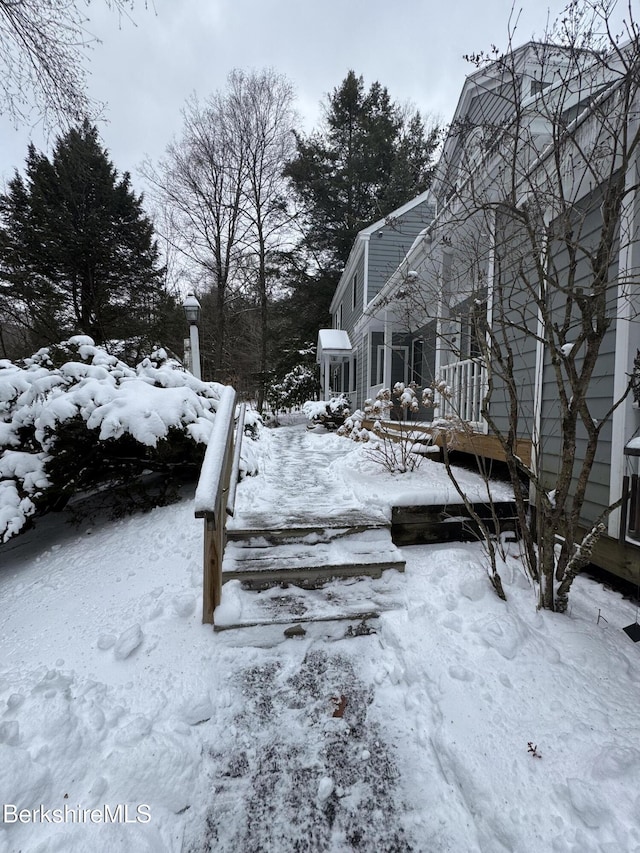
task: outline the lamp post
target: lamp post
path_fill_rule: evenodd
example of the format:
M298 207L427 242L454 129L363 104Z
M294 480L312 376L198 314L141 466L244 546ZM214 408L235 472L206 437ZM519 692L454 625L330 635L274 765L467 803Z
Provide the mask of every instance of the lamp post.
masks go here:
M199 332L198 327L200 319L201 311L200 303L191 291L186 297L183 303L185 315L190 327L191 361L192 373L197 379L201 379L200 349L199 342Z

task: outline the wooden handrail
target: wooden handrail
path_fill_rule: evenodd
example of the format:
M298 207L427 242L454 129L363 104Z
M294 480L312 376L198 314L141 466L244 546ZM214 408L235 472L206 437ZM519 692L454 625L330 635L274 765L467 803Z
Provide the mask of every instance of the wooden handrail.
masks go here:
M195 496L195 517L207 517L215 514L220 493L228 484L223 483L226 457L230 455L232 446L236 391L230 386L225 386L222 392L209 438Z
M213 624L214 609L220 604L222 587L222 565L225 543L225 527L227 512L227 503L234 456L234 428L236 391L227 385L222 392L206 450L195 496L195 516L204 519L203 600L202 623Z
M239 408L236 431L235 444L226 509L227 514L233 517L235 508L235 500L237 485L239 481L239 474L241 447L244 434L244 428L246 408L246 404L242 403Z

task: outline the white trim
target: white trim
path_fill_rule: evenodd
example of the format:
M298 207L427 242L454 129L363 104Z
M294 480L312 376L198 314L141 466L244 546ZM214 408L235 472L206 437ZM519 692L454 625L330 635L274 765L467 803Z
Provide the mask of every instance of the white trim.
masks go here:
M359 235L370 235L388 225L388 220L397 218L409 212L422 203L432 197L431 190L426 190L400 207L391 212L385 217L381 219L359 232Z
M383 343L376 346L376 358L375 385L381 385L385 388L384 378L385 347Z
M409 380L410 367L409 358L410 347L403 345L391 345L381 344L376 346L376 372L375 377L376 381L375 385L392 390L393 358L393 353L402 353L403 363L403 377L401 381L406 385ZM385 372L388 364L388 373Z
M637 315L633 310L633 294L629 286L640 263L640 248L634 239L636 224L634 212L637 200L636 193L628 192L620 217L620 247L618 276L619 280L616 310L616 331L613 388L613 399L614 405L624 394L628 384L628 376L632 368L633 357L630 348L632 336L632 323L637 321ZM610 505L621 497L624 472L624 447L629 437L628 421L632 408L628 398L613 412L612 421L609 498ZM620 529L621 510L619 508L610 513L608 521L608 534L617 538ZM638 163L638 151L630 162L625 179L625 189L629 191L634 184ZM637 128L638 118L633 120Z
M370 240L368 235L365 239L364 252L363 290L362 314L365 313L368 302L368 293L369 289L368 285L369 267L369 250Z
M346 289L351 279L352 274L359 260L360 250L364 244L365 260L365 280L367 284L365 291L366 297L368 289L368 243L370 236L388 225L388 220L399 218L421 204L430 200L435 208L435 200L430 190L427 190L416 197L390 213L386 217L359 231L356 237L330 305L330 312L333 313L337 302L343 298ZM367 304L365 300L363 307L363 311Z
M364 400L369 399L366 390L370 385L371 377L372 360L371 356L372 346L372 331L370 330L366 332L364 337L366 349L366 368L364 392Z
M488 330L493 329L493 311L495 284L494 278L495 274L496 238L497 222L497 215L495 210L492 215L493 222L490 227L490 232L489 239L490 243L489 248L489 257L487 267L487 290L486 319ZM491 332L487 330L485 338L487 349L490 357L491 351Z
M540 472L540 464L542 425L542 409L544 386L544 364L545 350L544 335L545 329L542 311L539 306L537 311L536 344L536 354L533 395L533 413L531 459L530 465L532 470L537 476ZM543 250L545 254L544 264L545 270L549 262L548 237L548 231ZM549 225L553 217L553 212L549 209L545 212L544 219L545 226ZM535 503L536 488L531 481L529 499L531 503Z
M416 337L411 339L410 346L410 362L409 369L410 377L409 381L415 381L413 376L417 373L420 379L419 385L423 385L424 383L423 371L424 357L424 348L425 342L423 337ZM415 353L417 344L420 344L420 359L419 370L416 370L416 360Z
M383 377L383 387L390 388L392 364L393 324L389 310L385 311L384 332L384 341L385 351Z

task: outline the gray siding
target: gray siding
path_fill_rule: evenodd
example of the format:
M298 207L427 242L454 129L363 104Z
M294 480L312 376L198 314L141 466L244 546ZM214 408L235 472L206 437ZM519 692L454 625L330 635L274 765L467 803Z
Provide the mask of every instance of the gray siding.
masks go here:
M377 351L379 346L383 346L384 342L384 336L383 332L372 332L370 336L370 366L368 387L376 384L377 358Z
M355 268L356 284L356 296L355 307L353 303L353 273L348 281L340 303L342 307L342 322L341 327L348 332L351 338L355 324L362 314L362 307L364 283L364 253L362 253Z
M368 286L367 296L369 303L381 289L394 271L404 259L419 232L425 228L433 219L435 212L433 204L425 201L393 220L372 234L369 241Z
M596 453L595 463L590 476L581 524L592 524L609 504L611 445L611 424L609 412L613 402L613 388L616 336L615 310L616 282L618 263L618 253L616 249L610 268L609 276L610 288L610 314L612 321L600 348L600 353L589 390L589 405L593 418L602 422L609 414L609 419L602 430ZM548 353L545 353L542 410L542 473L549 488L553 488L560 461L561 446L560 439L559 408L553 370ZM599 196L594 193L589 200L590 211L580 224L581 233L578 238L581 245L594 245L598 239L600 226ZM588 294L591 282L591 273L588 261L584 257L579 260L577 282ZM585 453L586 439L584 431L579 431L575 467L575 477ZM566 252L561 251L555 256L557 274L561 277L566 274L567 263Z
M537 328L537 310L531 294L523 283L523 278L535 289L536 279L533 263L531 243L525 234L520 232L512 220L497 220L494 268L492 326L495 335L494 356L492 361L491 374L494 386L489 404L490 415L500 433L505 434L509 431L509 396L505 381L511 373L518 396L517 419L517 438L531 439L534 425L534 402L537 341L534 336ZM522 334L522 327L529 329L529 334Z

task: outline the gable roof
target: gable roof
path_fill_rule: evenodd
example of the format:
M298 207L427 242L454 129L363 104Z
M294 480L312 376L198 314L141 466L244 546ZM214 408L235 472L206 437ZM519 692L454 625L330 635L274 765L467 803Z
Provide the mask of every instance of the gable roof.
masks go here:
M345 330L335 329L321 329L318 334L317 353L316 359L317 363L321 363L324 357L329 357L345 358L350 356L352 352L352 346L348 334Z
M383 218L360 230L356 237L330 305L330 312L333 312L337 304L342 297L346 287L351 278L366 243L374 233L388 226L390 219L398 218L409 212L422 203L433 198L431 191L429 188Z

